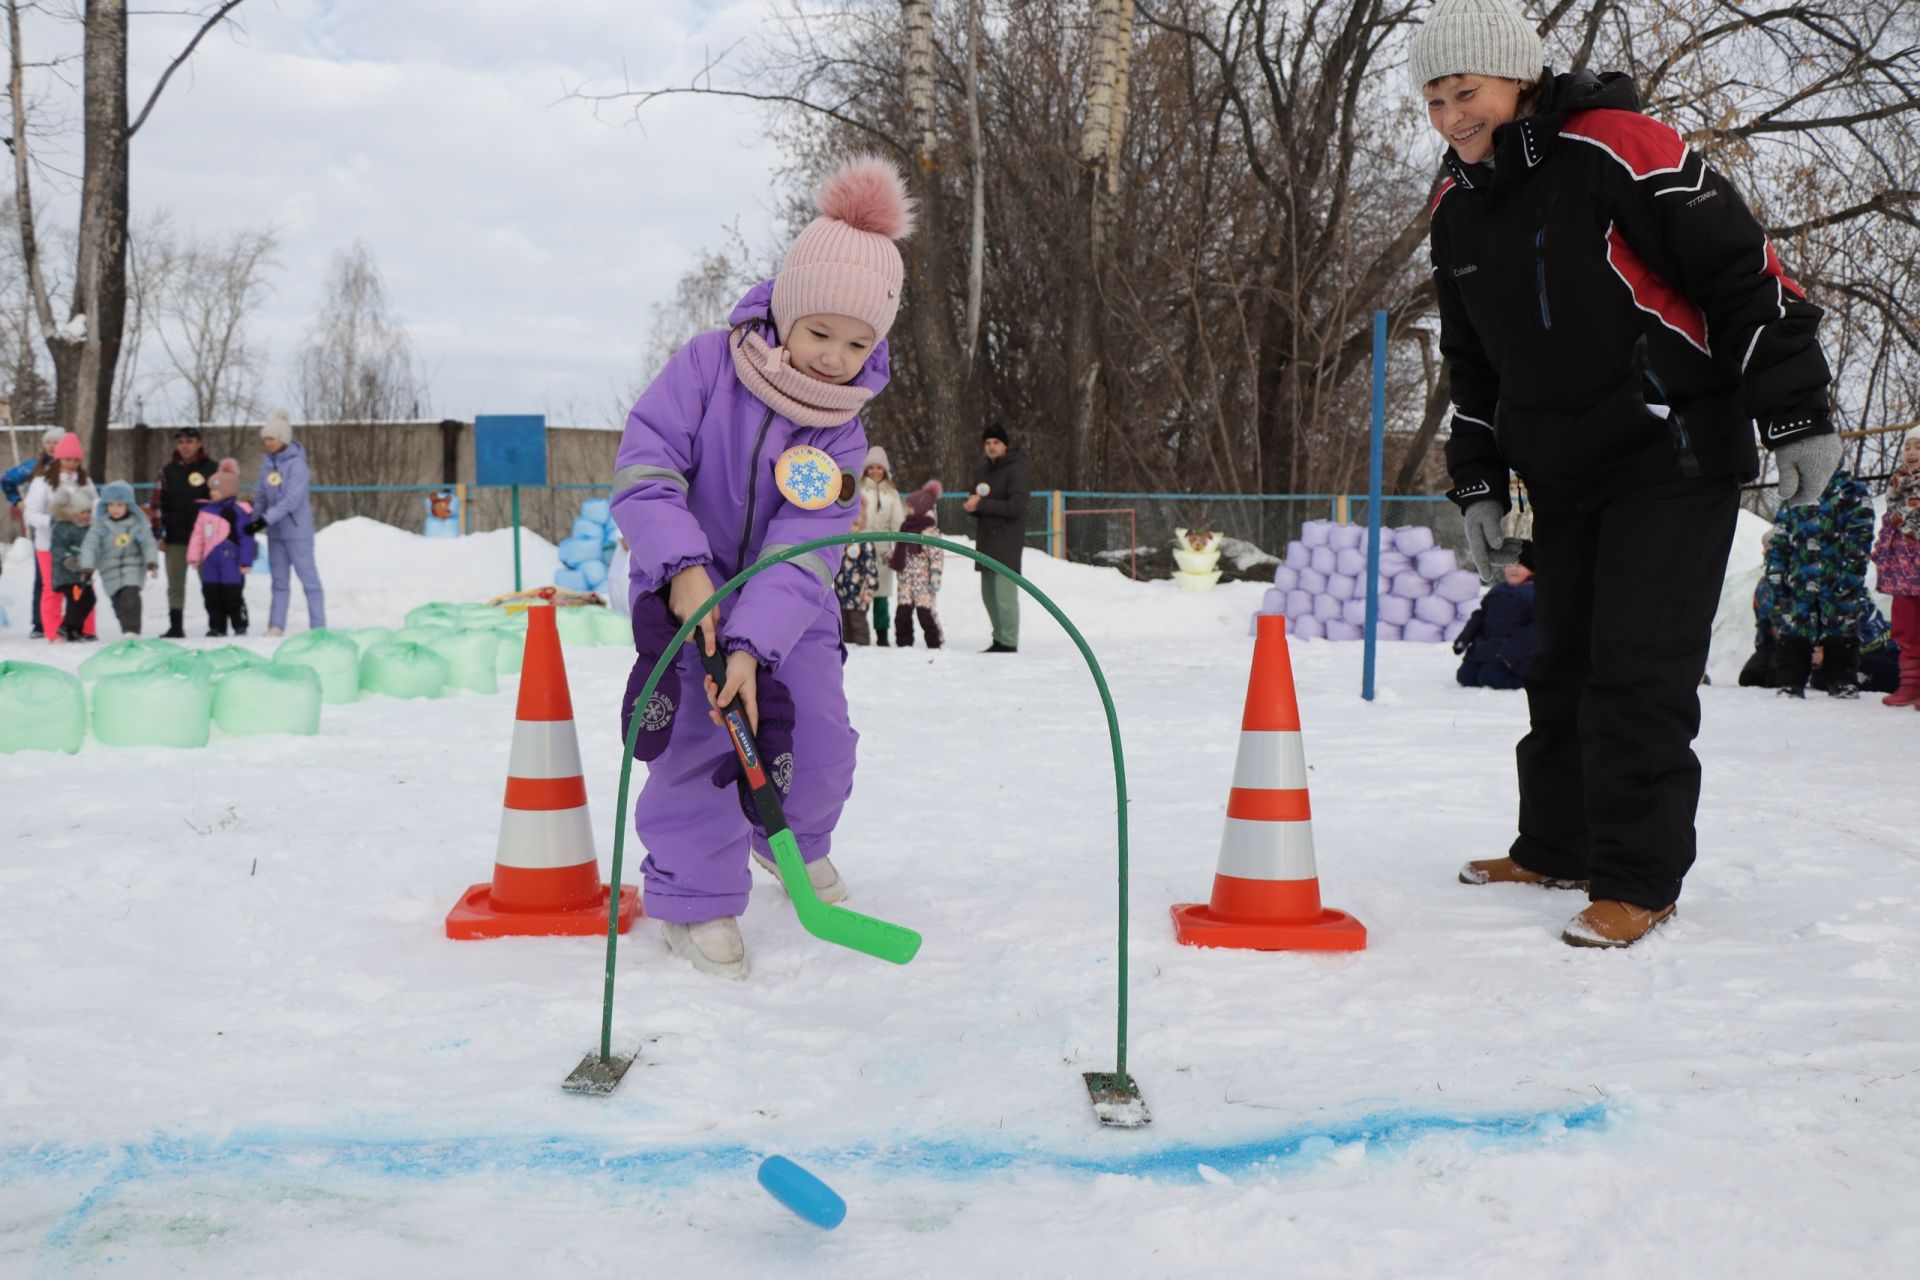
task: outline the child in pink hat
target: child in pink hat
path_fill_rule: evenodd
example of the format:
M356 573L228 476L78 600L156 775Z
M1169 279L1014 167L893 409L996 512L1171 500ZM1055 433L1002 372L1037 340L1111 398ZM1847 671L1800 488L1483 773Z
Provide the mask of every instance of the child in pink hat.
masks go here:
M752 287L733 310L729 328L698 335L679 351L632 408L618 453L612 512L631 550L628 590L638 659L628 688L633 696L675 631L729 578L782 550L850 530L860 502L858 474L869 447L858 414L889 379L886 336L899 311L904 272L896 241L911 232L911 214L903 179L888 161L866 156L833 173L819 195L819 215L796 237L776 277ZM745 978L749 968L737 918L746 908L751 877L748 853L770 858L767 838L733 794L732 749L717 715L682 714L683 691L704 688L715 706L739 701L753 723L818 897L832 903L848 894L828 855L842 807L851 791L857 738L847 718L838 602L833 587L842 549L830 546L768 567L704 619L695 641L727 655L724 687L706 684L697 653L684 649L644 710L637 754L650 762L634 825L647 854L643 867L646 915L662 923L670 948L705 973Z

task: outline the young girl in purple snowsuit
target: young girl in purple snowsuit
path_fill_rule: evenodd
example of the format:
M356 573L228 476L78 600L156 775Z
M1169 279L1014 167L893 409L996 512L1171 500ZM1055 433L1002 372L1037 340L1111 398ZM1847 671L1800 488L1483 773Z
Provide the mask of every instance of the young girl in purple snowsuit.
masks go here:
M816 538L849 532L859 501L857 474L868 445L857 413L889 381L886 335L898 311L904 269L894 242L911 231L910 206L897 170L881 159L865 158L845 166L823 187L818 216L792 244L778 276L751 289L734 309L728 330L700 334L682 348L632 408L618 453L612 511L631 549L629 592L638 657L627 695L627 715L642 683L675 629L731 577L749 564ZM641 715L636 757L651 762L635 811L635 831L648 853L642 866L646 914L663 922L670 947L706 973L744 979L749 969L737 922L750 889L749 851L770 866L767 834L752 823L734 794L733 754L718 715L679 714L684 689L705 688L710 707L742 702L785 797L784 810L821 899L837 902L847 891L828 858L831 836L851 788L857 737L848 720L834 579L841 556L836 546L767 568L705 618L693 639L727 654L724 688L705 681L697 652L686 646Z

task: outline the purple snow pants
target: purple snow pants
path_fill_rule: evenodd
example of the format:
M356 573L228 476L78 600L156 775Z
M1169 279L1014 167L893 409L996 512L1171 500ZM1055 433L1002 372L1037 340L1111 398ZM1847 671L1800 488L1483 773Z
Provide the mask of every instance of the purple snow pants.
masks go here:
M749 847L771 857L767 844L749 825L734 786L714 787L710 777L731 748L726 732L708 719L703 673L692 645L683 646L678 668L685 696L665 752L651 764L635 809L635 832L648 853L642 865L645 914L663 922L691 923L744 912L751 881ZM795 711L792 762L769 761L772 770L790 767L794 775L782 805L803 857L810 863L830 853L832 833L851 791L858 735L850 725L843 683L843 656L837 615L823 613L789 652L776 674L791 692Z
M310 537L292 540L275 536L269 531L267 545L271 576L271 591L269 623L271 627L284 630L288 619L292 573L297 570L306 599L308 624L313 630L326 627L324 590L318 575L314 557L314 540Z

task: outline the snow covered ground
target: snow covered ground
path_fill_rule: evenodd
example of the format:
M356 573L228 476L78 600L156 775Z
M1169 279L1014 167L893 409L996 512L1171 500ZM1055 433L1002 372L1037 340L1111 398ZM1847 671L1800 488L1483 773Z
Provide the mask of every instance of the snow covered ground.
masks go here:
M1200 951L1175 945L1166 908L1209 891L1261 587L1242 583L1205 596L1033 557L1028 569L1085 631L1110 680L1126 739L1132 843L1132 1068L1154 1117L1135 1133L1096 1127L1079 1074L1113 1066L1114 822L1109 751L1091 679L1065 635L1027 604L1019 657L990 657L973 572L950 560L943 608L949 651L855 650L847 668L863 764L835 849L858 907L923 931L920 958L900 969L811 940L768 878L743 922L756 972L742 985L693 974L644 921L621 943L615 1040L642 1058L613 1096L576 1098L557 1085L598 1036L603 939L447 942L440 922L462 889L489 874L514 708L512 694L329 707L317 738L219 738L202 751L108 750L1 757L0 1276L632 1276L679 1263L702 1276L1428 1276L1775 1276L1908 1274L1919 1251L1920 797L1912 761L1920 717L1862 701L1791 704L1731 685L1745 645L1729 616L1704 700L1702 854L1674 924L1626 953L1572 951L1555 934L1579 903L1567 894L1454 884L1457 863L1507 844L1523 696L1457 689L1444 647L1384 646L1379 700L1359 700L1359 645L1295 644L1326 899L1370 926L1369 950L1339 957ZM504 537L443 544L357 523L321 535L335 625L389 624L416 602L480 597L512 581ZM628 659L618 648L566 651L605 869L619 768L612 722ZM783 1211L753 1181L759 1157L775 1152L809 1165L848 1200L845 1225L823 1234ZM0 657L77 665L87 650L28 644L19 561L0 580ZM551 569L551 547L531 546L529 577Z

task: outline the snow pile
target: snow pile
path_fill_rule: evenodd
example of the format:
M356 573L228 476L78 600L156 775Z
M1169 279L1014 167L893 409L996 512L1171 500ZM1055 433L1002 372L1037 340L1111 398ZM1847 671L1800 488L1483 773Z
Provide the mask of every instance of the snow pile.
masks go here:
M432 539L359 516L329 525L316 535L316 558L327 596L328 621L333 627L392 626L424 600L480 602L515 589L512 530L495 530L453 539ZM531 530L521 530L522 581L528 587L551 585L561 567L554 545ZM249 607L256 619L266 618L268 582L250 580L247 591ZM300 594L296 589L290 622L297 626L303 621Z
M1285 561L1274 572L1274 586L1266 592L1259 614L1286 614L1289 635L1354 641L1364 637L1367 589L1367 527L1317 519L1303 524L1301 538L1288 544ZM1477 574L1460 568L1452 550L1436 546L1433 531L1422 525L1382 530L1378 582L1380 639L1435 643L1456 637L1479 604L1480 586Z
M1099 700L1076 646L1042 608L1024 600L1020 655L983 657L988 628L972 574L948 564L944 651L855 649L845 669L861 769L832 850L861 910L922 930L921 957L899 968L831 948L804 934L779 887L756 871L743 924L755 975L736 985L693 974L644 919L619 943L614 1043L640 1060L612 1097L584 1102L557 1084L598 1038L605 937L449 943L445 912L493 863L515 719L509 698L366 698L328 710L315 736L220 737L191 757L152 749L7 756L6 928L0 930L0 1275L626 1275L638 1240L659 1265L716 1276L926 1276L1271 1274L1278 1255L1300 1276L1625 1274L1881 1276L1911 1271L1920 924L1910 847L1920 802L1908 780L1913 717L1868 700L1794 703L1720 682L1703 691L1701 849L1676 922L1627 954L1572 952L1555 939L1576 897L1454 884L1457 863L1506 848L1514 821L1512 746L1525 728L1525 700L1457 688L1444 647L1400 644L1381 653L1379 699L1362 704L1357 645L1293 646L1325 899L1368 924L1369 950L1344 957L1202 951L1175 944L1167 908L1209 893L1233 774L1250 645L1240 634L1264 584L1228 582L1208 596L1034 555L1021 566L1086 637L1106 674L1125 740L1131 857L1129 1063L1154 1119L1134 1134L1097 1130L1080 1075L1114 1065L1115 801ZM440 544L396 532L333 564L344 597L362 572L398 602L357 616L390 627L421 601L476 599L499 589L483 536ZM618 710L632 653L609 645L565 652L602 871L616 824ZM816 1169L848 1201L847 1223L828 1237L790 1218L753 1180L759 1158L777 1151ZM1734 573L1757 558L1761 528L1743 520ZM70 670L88 646L32 647ZM29 653L16 625L0 659Z

